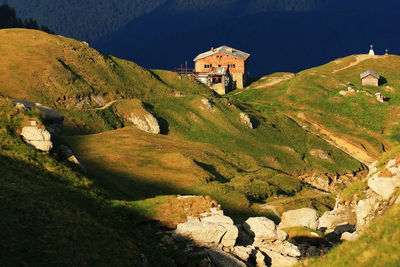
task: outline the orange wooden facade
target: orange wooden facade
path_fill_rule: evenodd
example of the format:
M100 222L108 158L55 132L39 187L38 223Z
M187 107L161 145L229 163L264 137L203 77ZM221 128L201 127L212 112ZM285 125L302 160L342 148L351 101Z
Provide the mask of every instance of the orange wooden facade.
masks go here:
M195 71L199 73L207 73L212 71L212 68L219 67L227 67L230 74L231 73L239 73L243 75L247 74L248 60L245 61L236 57L222 53L216 53L218 54L211 55L207 57L200 59L195 62Z

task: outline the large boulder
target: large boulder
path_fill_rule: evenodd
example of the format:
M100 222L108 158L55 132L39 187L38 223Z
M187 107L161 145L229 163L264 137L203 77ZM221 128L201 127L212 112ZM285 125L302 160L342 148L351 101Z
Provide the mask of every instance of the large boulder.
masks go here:
M241 246L236 246L232 249L231 253L237 257L245 262L247 262L249 259L254 249L254 247L248 246L247 247Z
M237 227L233 224L233 220L227 216L219 215L215 215L207 217L194 220L190 220L184 223L178 223L175 232L175 234L189 239L200 245L203 245L209 247L216 247L219 245L226 247L231 248L235 245L238 235L238 231Z
M375 192L380 195L383 199L388 200L392 196L396 189L396 188L400 186L400 165L396 159L390 160L382 171L378 172L368 179L368 186Z
M137 128L141 130L149 133L158 134L160 133L160 128L157 119L151 114L146 114L142 119L140 116L136 116L134 115L136 114L132 113L130 118L127 119L132 122Z
M222 250L217 248L212 248L214 249L208 249L207 252L208 255L211 260L211 261L215 266L224 267L246 267L246 264L233 256L227 253Z
M240 116L240 120L247 128L252 129L253 129L253 125L249 116L246 114L242 112L238 115Z
M141 100L137 99L128 99L130 100L125 100L117 102L115 108L117 114L124 120L132 123L139 129L146 132L156 134L160 134L161 130L158 121L155 116L146 110L145 105Z
M293 257L289 257L281 254L281 253L276 252L267 248L260 248L260 250L264 253L270 258L271 264L270 266L273 267L282 267L291 266L296 264L299 262L297 258Z
M288 235L283 231L277 228L277 227L273 221L265 217L251 217L243 224L243 228L249 233L256 238L263 240L275 241L276 240L286 240Z
M38 128L33 126L26 126L28 127L23 127L21 134L25 141L29 144L30 144L38 150L45 152L47 152L51 150L53 146L52 142L51 141L51 134L45 129Z
M298 227L298 226L311 228L312 229L317 229L318 225L318 216L317 212L313 209L307 208L301 208L303 209L291 210L283 213L281 218L281 222L279 225L280 228Z
M341 209L337 209L339 210L328 211L323 214L319 219L318 229L319 229L323 230L329 233L330 232L334 231L337 226L340 225L344 224L348 222L348 217Z

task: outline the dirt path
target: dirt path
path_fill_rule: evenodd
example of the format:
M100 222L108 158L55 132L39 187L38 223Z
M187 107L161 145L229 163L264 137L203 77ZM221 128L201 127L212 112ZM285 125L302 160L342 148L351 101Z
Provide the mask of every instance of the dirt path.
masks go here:
M352 142L338 136L317 123L312 121L308 119L303 115L301 119L311 124L318 132L318 136L327 142L336 147L357 160L368 166L376 160L374 157L373 157L366 151L362 148ZM290 117L300 125L302 124Z
M354 56L356 60L356 61L351 63L347 66L343 68L331 71L333 72L331 73L336 73L343 70L347 69L360 63L363 61L367 60L368 59L375 58L378 56L362 55L356 55Z
M271 77L266 79L266 81L258 85L253 87L251 86L249 86L235 93L235 95L239 94L247 90L252 89L261 89L279 84L281 82L291 79L295 77L295 74L285 74L285 75L278 77Z
M109 107L113 104L122 100L114 100L107 103L107 104L101 107L97 108L93 108L92 110L103 110Z

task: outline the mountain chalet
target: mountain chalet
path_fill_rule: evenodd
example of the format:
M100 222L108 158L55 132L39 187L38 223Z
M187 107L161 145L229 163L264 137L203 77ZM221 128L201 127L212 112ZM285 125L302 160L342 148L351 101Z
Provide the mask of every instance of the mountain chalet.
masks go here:
M222 46L215 49L213 48L208 51L200 54L194 59L195 65L194 75L198 80L207 85L221 95L225 94L231 90L243 88L246 84L248 76L248 63L250 54L244 52L227 46Z

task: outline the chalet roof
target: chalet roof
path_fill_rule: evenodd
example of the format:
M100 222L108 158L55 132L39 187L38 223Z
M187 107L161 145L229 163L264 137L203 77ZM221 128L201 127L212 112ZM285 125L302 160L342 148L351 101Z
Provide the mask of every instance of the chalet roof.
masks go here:
M250 57L250 54L244 52L227 46L222 46L215 49L199 54L194 60L194 61L211 56L218 53L221 53L235 57L239 59L246 60Z
M377 73L371 70L368 70L366 71L361 74L360 73L360 78L363 79L368 76L371 75L376 78L379 79L380 79L380 75Z

